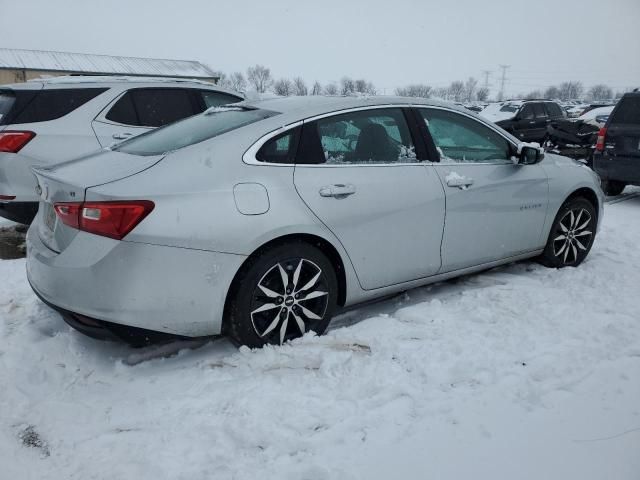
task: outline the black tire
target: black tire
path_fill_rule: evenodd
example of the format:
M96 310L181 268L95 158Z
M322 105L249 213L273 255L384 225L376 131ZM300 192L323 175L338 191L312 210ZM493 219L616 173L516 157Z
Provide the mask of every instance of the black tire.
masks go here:
M626 186L626 184L622 182L618 181L608 180L602 180L601 185L604 192L607 196L616 196L621 194Z
M258 254L245 265L234 281L226 313L223 332L237 344L257 349L267 344L279 344L302 335L300 319L306 332L312 330L319 335L324 333L335 311L338 295L338 285L335 270L332 264L322 251L312 245L302 242L293 242L276 246ZM286 292L280 266L285 273L289 288L298 287ZM318 274L317 281L307 288L302 288L308 286ZM300 264L296 285L293 284Z
M597 215L594 205L583 197L576 197L565 202L558 212L552 225L546 246L540 258L542 264L551 268L576 267L586 258L593 244L595 237L597 225Z

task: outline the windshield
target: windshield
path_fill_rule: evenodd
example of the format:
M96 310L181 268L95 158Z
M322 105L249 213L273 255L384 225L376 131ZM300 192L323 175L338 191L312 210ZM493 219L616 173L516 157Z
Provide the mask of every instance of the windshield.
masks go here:
M500 109L501 112L517 112L517 111L519 107L515 105L508 104L503 106Z
M116 146L113 150L136 155L158 155L192 145L253 123L280 114L277 112L244 107L229 107L223 108L217 107L208 110L202 114L191 117L147 133Z

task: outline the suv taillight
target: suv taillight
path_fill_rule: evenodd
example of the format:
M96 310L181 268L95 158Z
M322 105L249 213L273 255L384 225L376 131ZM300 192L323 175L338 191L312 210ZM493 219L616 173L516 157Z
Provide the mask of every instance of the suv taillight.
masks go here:
M602 127L599 131L597 137L596 145L595 148L596 150L601 152L605 150L606 131L607 131L606 127Z
M120 240L135 228L154 208L154 203L146 200L133 200L128 201L86 202L61 202L54 205L56 213L62 222L71 227L87 232Z
M37 135L31 131L4 131L0 133L0 152L15 153L19 151L32 139Z

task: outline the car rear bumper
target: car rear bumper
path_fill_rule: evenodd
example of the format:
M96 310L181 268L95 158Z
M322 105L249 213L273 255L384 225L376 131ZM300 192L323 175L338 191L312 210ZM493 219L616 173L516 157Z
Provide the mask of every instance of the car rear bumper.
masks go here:
M38 202L19 202L9 201L7 202L0 202L0 216L16 222L28 225L31 223L38 211Z
M235 274L246 256L120 241L81 232L77 234L65 250L59 254L46 247L40 239L36 227L31 227L27 235L27 277L36 294L69 318L91 326L91 320L104 327L105 322L186 337L215 335L220 333L226 294Z
M631 184L640 185L640 158L612 156L605 154L594 153L593 167L600 177L607 180L623 182L627 184Z

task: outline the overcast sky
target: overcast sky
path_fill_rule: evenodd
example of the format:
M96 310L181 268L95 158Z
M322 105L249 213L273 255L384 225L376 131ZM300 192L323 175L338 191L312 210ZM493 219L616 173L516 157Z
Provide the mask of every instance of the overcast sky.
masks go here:
M259 63L270 67L275 77L301 75L310 83L336 81L344 75L363 77L373 82L381 92L391 93L395 87L418 82L440 87L454 80L474 76L484 82L483 70L491 70L490 82L495 89L499 86L500 64L507 64L507 93L526 92L565 80L580 80L588 87L596 83L606 83L616 89L640 86L640 0L447 0L429 1L409 0L363 1L333 0L214 1L196 0L165 1L159 0L0 0L0 47L35 49L150 57L198 60L224 72L245 71L247 66Z

